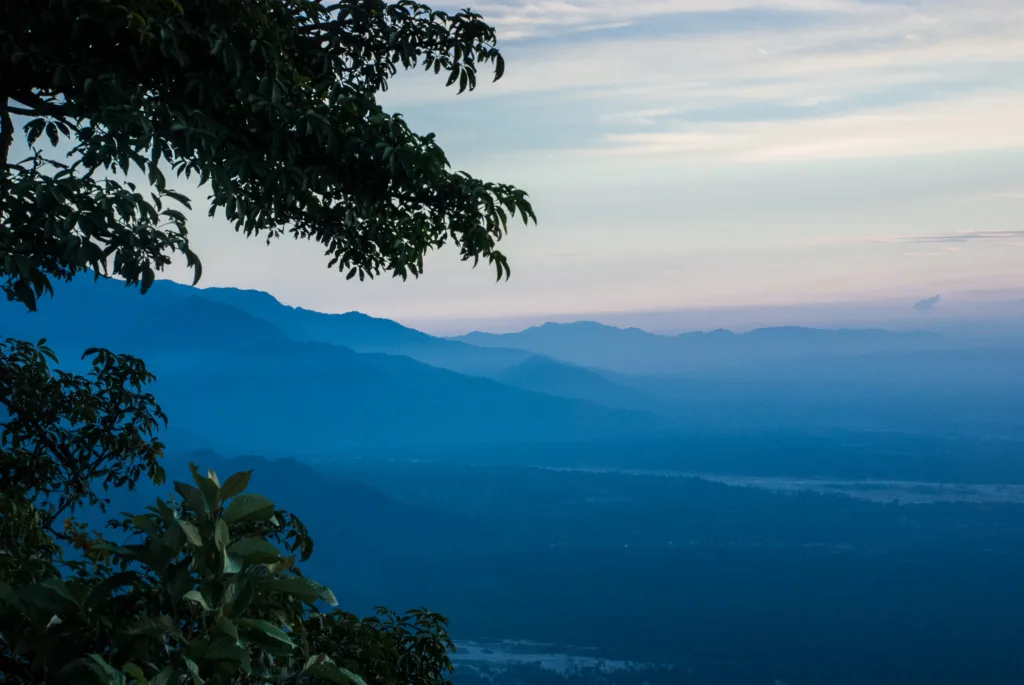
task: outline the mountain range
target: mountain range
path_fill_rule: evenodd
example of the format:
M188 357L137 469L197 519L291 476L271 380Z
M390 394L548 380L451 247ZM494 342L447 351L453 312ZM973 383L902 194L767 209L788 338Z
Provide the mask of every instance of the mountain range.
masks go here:
M482 456L497 448L530 452L535 446L633 444L642 439L686 448L697 433L829 429L931 432L967 428L987 436L1024 435L1024 351L1012 344L965 342L928 332L898 333L881 330L832 330L786 327L737 333L721 330L669 336L587 322L542 325L512 334L473 333L453 339L435 337L392 321L359 313L329 314L284 305L265 292L224 288L201 289L159 280L145 296L117 281L84 277L58 286L55 299L44 298L34 314L12 303L0 303L0 334L27 339L47 338L70 368L82 368L77 356L87 347L101 346L142 356L158 378L154 392L172 419L167 443L181 449L212 448L228 453L364 456L406 454L410 448Z
M721 329L708 332L692 332L673 336L650 333L636 328L617 328L589 321L568 324L548 323L515 333L495 334L477 332L451 339L479 347L502 349L513 348L563 361L626 374L666 374L701 373L751 365L793 360L812 361L818 359L906 350L939 349L949 343L941 335L928 332L898 332L870 329L844 329L834 330L793 327L763 328L740 334Z
M58 287L56 298L42 300L38 312L29 312L12 303L3 304L3 335L28 339L45 338L72 367L84 348L100 346L143 357L158 378L153 391L172 419L171 434L187 446L272 454L370 454L375 450L427 446L475 449L497 444L583 442L672 432L671 422L661 416L617 409L591 402L529 391L487 378L459 373L412 358L414 352L452 357L461 350L485 360L503 358L507 366L491 361L485 371L506 372L530 357L529 353L484 349L431 337L395 323L358 314L328 315L284 307L268 296L246 291L207 291L160 281L145 296L114 281L80 278Z

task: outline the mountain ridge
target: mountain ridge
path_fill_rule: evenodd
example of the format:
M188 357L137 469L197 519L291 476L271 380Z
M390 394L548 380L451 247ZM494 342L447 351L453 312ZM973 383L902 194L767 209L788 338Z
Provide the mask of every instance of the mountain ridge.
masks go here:
M654 415L615 409L595 402L549 395L503 384L490 378L464 375L401 355L363 352L328 342L293 340L279 327L232 306L203 298L199 289L157 283L146 296L109 282L78 279L58 287L58 297L42 301L38 313L19 311L19 304L2 304L5 335L31 339L47 336L60 356L71 362L86 347L101 346L141 356L158 378L152 390L172 420L190 436L202 436L213 450L262 452L273 456L298 453L309 455L432 445L481 446L532 441L559 443L673 431L671 423Z
M450 338L476 346L512 348L589 368L628 374L672 374L722 369L753 362L769 362L782 359L843 357L851 354L893 349L928 348L944 344L943 336L926 331L906 332L879 329L830 329L790 326L763 328L740 333L719 329L670 335L651 333L638 328L620 328L591 321L569 323L549 323L524 329L520 332L495 334L476 332Z

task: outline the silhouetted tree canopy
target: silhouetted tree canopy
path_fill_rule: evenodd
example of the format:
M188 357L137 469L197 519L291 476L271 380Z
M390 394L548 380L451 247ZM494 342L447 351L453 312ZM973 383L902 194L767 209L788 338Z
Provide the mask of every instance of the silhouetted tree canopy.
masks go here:
M331 265L351 277L420 275L425 253L453 241L466 261L486 260L507 277L509 264L496 247L513 217L536 220L525 192L453 171L432 134L421 135L376 102L398 70L419 67L441 74L461 92L475 88L480 67L491 64L498 79L505 70L493 28L469 10L450 15L408 0L8 0L0 4L0 279L6 295L34 310L39 297L83 271L120 277L145 292L177 253L184 256L198 280L201 263L190 247L185 214L195 199L170 187L167 175L186 179L188 192L206 194L209 214L222 213L238 232L271 240L286 235L320 242ZM302 522L264 497L246 492L247 472L223 480L192 466L193 483L174 483L175 496L110 522L110 539L75 520L76 507L105 505L104 489L133 487L143 476L161 484L159 427L167 419L146 386L154 379L141 360L100 349L86 351L92 367L84 376L60 370L46 342L5 341L0 351L0 683L347 683L443 685L451 671L445 618L421 609L400 614L387 610L365 619L326 609L336 603L332 591L300 573L314 546Z
M401 116L384 111L376 99L399 70L417 67L446 75L447 84L463 91L475 89L480 68L492 64L496 79L505 71L493 28L469 10L450 15L411 1L233 0L8 0L0 11L0 163L0 252L6 293L32 307L54 278L66 279L83 270L115 274L146 289L175 253L183 253L198 279L201 263L190 247L184 212L194 199L171 188L166 173L201 183L211 215L220 212L239 232L272 240L287 234L321 243L331 266L361 278L390 273L401 278L422 273L424 253L452 241L466 260L487 259L502 277L509 265L497 247L515 213L527 222L535 216L523 190L453 171L433 135L415 133ZM21 137L30 152L12 158L12 142Z

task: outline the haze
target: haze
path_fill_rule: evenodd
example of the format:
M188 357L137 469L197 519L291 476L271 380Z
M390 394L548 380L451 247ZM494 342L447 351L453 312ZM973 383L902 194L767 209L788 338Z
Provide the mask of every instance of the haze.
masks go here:
M507 75L461 96L423 73L403 73L380 99L419 133L434 132L456 168L529 190L540 225L514 224L499 246L512 264L510 281L458 261L456 248L430 254L420 280L345 280L314 243L244 238L209 213L205 189L192 187L188 232L205 268L197 285L180 262L154 280L135 224L117 234L117 274L146 288L86 272L107 254L60 233L110 216L102 202L66 218L61 192L41 193L47 179L0 186L21 199L1 206L0 254L11 284L43 271L53 276L53 298L22 287L1 303L0 472L21 491L1 490L0 528L17 552L31 551L32 525L74 514L55 541L132 562L95 565L103 573L160 562L143 584L116 572L84 594L57 581L7 586L0 612L1 672L22 683L19 664L77 678L58 664L88 644L75 627L103 627L89 666L110 682L129 682L123 661L163 682L182 656L194 682L297 679L425 685L1015 685L1024 683L1024 60L1024 0L487 0L473 8L498 26ZM407 174L391 138L366 155L377 118L308 97L324 63L345 65L330 75L353 89L364 84L348 67L366 54L325 55L339 24L295 14L295 2L269 2L241 19L218 67L221 34L196 29L181 40L196 58L188 82L160 51L139 43L165 76L130 91L168 104L167 130L215 140L191 153L236 180L251 221L294 222L323 241L399 270L414 267L424 234L482 220L461 201L479 188L426 165ZM290 643L307 613L282 614L277 588L309 603L336 599L341 611L369 617L377 607L424 607L448 617L454 653L443 630L393 638L376 622L303 621L303 652ZM116 477L140 445L163 464L183 500L94 544L85 535L122 511L139 512L169 489L141 477L135 490ZM231 55L249 50L253 16L287 39L235 77ZM305 529L279 509L298 515L316 541L278 555L280 521ZM209 0L184 0L168 35L202 16ZM309 54L282 90L277 55ZM379 33L418 51L423 24L403 37L386 23ZM152 402L162 407L157 443L141 437ZM24 600L41 602L25 624L5 620ZM102 150L130 147L156 115ZM154 379L129 358L81 352L98 347L141 358ZM27 553L12 569L38 574L39 556ZM249 99L204 98L224 83ZM105 492L74 507L92 478ZM364 679L329 670L324 651ZM76 16L56 12L37 20L45 26ZM491 246L470 229L469 247ZM134 624L107 607L139 613Z
M447 251L429 259L427 274L412 288L397 282L339 283L314 245L281 243L271 250L243 239L197 211L192 234L206 266L204 284L265 289L289 304L333 312L357 309L447 334L609 313L839 303L847 305L899 299L901 309L942 292L945 304L971 298L973 291L1003 291L996 299L1020 299L1024 191L1024 8L1011 0L920 0L913 2L837 0L661 0L554 2L485 3L475 8L498 25L509 65L505 79L460 96L421 73L400 78L383 99L419 129L436 131L456 167L528 188L540 217L539 228L514 230L505 247L514 269L511 281L498 285L488 270L468 271ZM735 315L663 321L677 331L711 322L743 327L774 321L770 316Z

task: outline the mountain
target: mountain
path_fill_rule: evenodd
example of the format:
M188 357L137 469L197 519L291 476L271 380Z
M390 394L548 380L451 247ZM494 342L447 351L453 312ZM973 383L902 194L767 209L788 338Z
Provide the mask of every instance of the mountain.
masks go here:
M489 376L506 385L555 396L586 400L614 407L650 411L659 411L665 408L655 395L632 387L630 383L616 382L597 372L572 364L560 362L538 355L534 355L511 367Z
M204 298L193 289L159 282L147 296L108 280L79 279L58 289L57 298L42 300L38 313L26 313L10 302L1 304L3 335L33 339L46 336L63 359L72 361L87 347L99 345L144 357L158 379L152 390L171 418L171 434L180 426L186 437L181 443L195 446L196 435L210 442L204 446L230 452L244 451L277 455L340 454L370 456L385 451L454 447L485 452L488 445L598 441L670 431L670 422L648 414L615 410L588 402L565 399L511 387L489 379L466 376L400 356L360 353L338 345L294 340L277 326L232 306Z
M523 351L490 347L484 348L432 336L387 319L377 318L357 312L330 314L284 305L266 292L228 288L209 288L197 291L200 296L211 301L229 305L277 326L295 340L306 342L318 342L344 346L359 352L378 353L407 356L421 362L465 374L481 376L491 376L527 360L531 355Z
M578 322L567 324L548 323L515 333L495 334L476 332L452 339L480 347L512 348L587 367L628 374L673 374L719 370L756 363L833 358L890 350L933 349L943 344L943 338L933 333L921 332L902 333L879 330L832 330L792 327L767 328L739 334L724 330L687 333L674 336L654 334L634 328L623 329L592 322Z
M273 324L233 307L201 297L196 289L164 281L157 282L145 296L117 280L80 277L69 283L55 285L56 297L40 299L38 312L30 312L16 303L0 302L0 321L6 334L31 339L45 338L58 347L74 346L67 351L74 355L86 347L98 346L114 348L136 354L168 354L186 356L196 350L217 349L231 344L286 343L291 338Z
M168 476L168 484L158 487L143 478L135 491L115 489L106 494L111 500L106 514L88 507L79 512L80 519L102 531L109 519L121 512L140 513L158 497L168 498L173 481L193 482L187 465L192 461L204 472L211 468L223 479L239 471L254 471L247 491L269 497L280 508L295 514L309 530L315 542L313 556L302 564L303 571L311 577L330 584L349 610L371 611L374 604L353 606L353 602L365 597L362 593L380 572L382 566L402 565L413 555L419 558L431 558L468 549L483 550L495 543L489 530L471 517L450 511L438 505L398 500L372 485L291 459L273 459L251 455L228 458L207 449L198 452L170 454L162 461Z
M208 288L194 291L199 297L234 307L277 326L294 340L341 345L361 353L377 353L406 356L426 364L464 374L492 379L505 385L559 397L586 400L610 407L641 410L656 410L662 405L653 396L610 380L585 368L521 350L476 346L462 342L435 337L387 319L372 317L362 313L328 314L285 305L269 294L261 291L230 288Z

